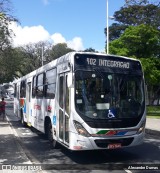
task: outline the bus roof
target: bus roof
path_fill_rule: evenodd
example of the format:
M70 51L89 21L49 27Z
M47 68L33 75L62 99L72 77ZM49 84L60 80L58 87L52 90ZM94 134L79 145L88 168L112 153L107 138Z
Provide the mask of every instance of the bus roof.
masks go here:
M50 62L41 67L40 67L37 69L22 77L15 80L14 79L14 83L18 83L17 82L29 77L33 77L31 76L38 74L43 71L45 70L43 69L48 69L58 65L65 62L69 62L73 63L74 61L74 57L76 54L83 55L87 55L102 56L112 57L125 59L125 60L136 61L140 62L141 65L141 62L140 61L136 59L123 56L108 54L103 53L89 52L83 52L73 51L75 52L70 52L54 60L53 60Z

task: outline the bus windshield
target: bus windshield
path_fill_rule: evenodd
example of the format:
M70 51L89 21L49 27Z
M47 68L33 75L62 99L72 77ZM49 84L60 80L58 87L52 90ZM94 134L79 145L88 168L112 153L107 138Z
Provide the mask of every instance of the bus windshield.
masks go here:
M93 119L110 119L132 118L136 117L141 116L144 110L144 93L143 80L142 75L130 74L113 73L103 72L98 70L88 71L77 70L75 73L75 104L76 110L80 116L84 116Z

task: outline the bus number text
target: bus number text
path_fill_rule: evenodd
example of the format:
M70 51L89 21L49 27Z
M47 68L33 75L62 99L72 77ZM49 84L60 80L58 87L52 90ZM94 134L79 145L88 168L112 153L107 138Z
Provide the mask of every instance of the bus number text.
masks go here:
M96 65L96 59L91 58L87 58L87 61L88 65Z

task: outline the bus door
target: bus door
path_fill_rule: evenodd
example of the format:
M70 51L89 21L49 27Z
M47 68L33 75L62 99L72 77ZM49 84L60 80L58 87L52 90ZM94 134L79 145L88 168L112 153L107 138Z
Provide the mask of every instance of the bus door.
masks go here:
M27 89L26 96L26 111L27 119L27 123L31 123L31 82L28 82L27 85L26 91Z
M69 142L69 88L67 86L67 73L66 73L59 75L59 108L58 112L59 116L59 137L60 141L66 144L67 146Z

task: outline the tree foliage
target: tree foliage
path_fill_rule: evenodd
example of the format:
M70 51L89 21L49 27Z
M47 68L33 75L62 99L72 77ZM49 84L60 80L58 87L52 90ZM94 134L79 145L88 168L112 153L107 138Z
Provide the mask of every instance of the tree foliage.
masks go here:
M12 15L11 4L9 0L0 0L0 83L5 82L12 79L14 71L14 59L12 59L13 55L13 50L11 46L11 36L13 33L9 28L9 26L10 22L17 21L19 21L14 17Z
M142 6L138 5L134 5L126 7L122 7L120 11L116 11L114 15L116 21L117 21L125 25L132 25L136 26L142 24L151 25L158 28L160 25L159 20L160 22L160 8L158 6L151 4L147 4L149 5L144 5Z
M109 29L110 33L110 41L109 48L111 54L123 55L128 57L139 58L142 63L143 68L146 82L148 88L149 98L149 104L153 104L154 100L160 100L160 85L159 81L160 77L160 22L160 4L157 0L158 3L151 4L146 0L126 0L127 4L114 14L115 19L118 23L113 23Z
M126 4L126 6L133 5L145 5L150 3L150 1L148 0L125 0ZM152 0L152 3L157 4L160 2L157 0Z
M146 83L148 91L149 104L153 104L155 100L159 100L160 98L160 85L159 81L160 77L160 60L157 58L150 58L148 59L141 59L141 62L143 67L145 78ZM157 103L158 105L158 102Z
M1 57L0 60L0 83L4 83L12 81L15 76L17 75L16 72L20 71L20 67L22 62L21 56L19 56L19 51L17 51L17 49L8 48L3 51L3 56L5 57Z
M115 40L110 43L110 53L124 55L124 56L140 58L144 58L157 57L157 59L160 55L160 32L152 27L142 24L143 25L135 26L129 26L121 36L119 39Z
M94 49L90 47L90 48L85 49L83 52L97 52L95 53L99 52Z
M50 43L46 42L37 42L39 43L32 44L28 44L22 47L16 48L15 47L14 52L15 50L13 58L17 63L16 67L15 65L14 77L20 77L25 75L48 63L57 58L71 51L73 51L72 49L68 48L66 44L61 44L53 45L53 47Z
M18 20L10 14L11 12L11 4L9 0L0 0L0 52L2 55L3 50L11 46L11 41L10 43L11 35L13 34L11 30L9 28L9 23L15 21L17 22Z
M52 58L53 59L57 59L57 58L62 56L63 55L64 55L69 52L74 51L73 49L69 48L68 48L66 43L60 43L58 44L57 44L53 46L50 54Z
M160 4L151 4L147 1L145 0L143 1L131 0L127 2L127 5L123 6L120 10L115 12L114 15L114 19L116 22L117 23L113 23L109 28L109 37L110 41L117 39L121 36L120 35L124 33L125 29L129 27L130 26L137 26L142 24L149 25L156 28L156 29L160 29ZM106 28L105 30L105 34L107 34L106 32Z

